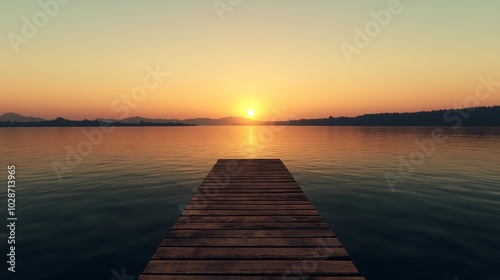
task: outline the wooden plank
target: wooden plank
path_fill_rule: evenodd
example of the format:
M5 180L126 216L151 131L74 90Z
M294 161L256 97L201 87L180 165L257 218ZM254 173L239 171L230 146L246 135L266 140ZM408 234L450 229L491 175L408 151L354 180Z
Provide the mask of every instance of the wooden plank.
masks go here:
M266 229L270 230L283 229L308 230L313 228L314 229L329 229L328 225L323 222L314 223L310 222L304 223L243 223L190 223L189 219L185 222L180 222L173 225L172 229L196 229L200 230L217 229L238 229L253 230Z
M187 209L183 211L182 215L191 216L195 216L199 215L206 216L221 215L244 216L258 215L263 216L288 216L292 215L299 216L315 216L319 215L318 211L314 210L298 209L299 210L293 209L288 210L284 209L274 209L256 210L252 209L230 210L211 210L207 209L201 210L193 210Z
M261 172L248 173L235 175L216 176L207 176L205 180L216 180L221 178L230 179L236 178L237 179L253 180L257 179L258 180L275 179L279 179L294 180L293 176L290 176L292 175L285 173L288 172L284 170L281 172L265 172L267 173Z
M216 187L209 185L204 185L200 186L200 191L213 191L217 190L222 191L226 190L230 191L240 189L249 189L249 188L258 190L275 189L291 189L296 190L301 188L292 184L276 184L272 186L270 186L267 184L245 184L239 183L237 184L230 184L226 186L216 186Z
M284 209L270 211L268 210L240 209L242 210L207 210L209 209L201 210L195 210L185 209L182 215L190 216L201 215L240 215L247 216L251 215L272 216L277 216L281 215L292 216L292 215L299 216L312 216L310 215L316 216L320 214L315 210L298 210L290 209L282 210Z
M287 183L292 183L290 184L297 183L292 175L286 176L279 175L279 172L275 172L274 175L269 174L267 175L258 175L258 173L253 174L249 174L246 176L241 176L233 175L229 176L213 177L209 177L205 178L202 182L213 182L222 184L223 183L233 182L248 183L259 183L261 184L267 181L271 181L279 183L279 182L283 181Z
M237 188L250 188L248 187L255 188L260 188L264 189L273 188L299 188L299 185L294 182L275 182L271 185L267 182L253 182L255 183L247 182L239 182L231 181L233 182L223 183L219 183L209 182L203 183L202 182L201 187L206 187L222 189Z
M359 273L334 233L321 217L280 159L261 159L239 160L219 159L171 229L166 235L139 279L144 280L213 280L218 279L239 280L281 279L338 280L364 280ZM303 269L307 264L307 272Z
M185 209L194 210L201 210L205 209L210 210L219 210L242 209L240 210L246 209L265 210L263 209L270 210L286 209L303 210L314 210L315 208L311 205L278 205L268 204L264 205L232 204L213 204L212 203L205 205L187 205Z
M317 247L322 246L318 242L317 238L311 238L307 237L303 238L254 238L250 237L240 238L209 238L200 237L196 238L164 238L160 246L168 246L179 247L186 246L193 247L191 246L200 247L222 247L233 246L244 247L256 247L254 246L263 247ZM337 247L341 246L337 238L330 238L329 245L323 244L323 247Z
M256 273L257 270L260 275L284 275L289 270L291 275L292 267L302 267L304 260L226 260L222 261L216 260L151 260L143 274L173 274L196 275L211 274L224 276L229 275L251 275ZM352 263L349 261L315 260L316 270L307 273L310 275L317 275L343 276L350 275L356 276L360 274Z
M295 179L293 177L273 176L259 177L261 176L250 175L252 176L232 176L224 178L220 177L219 178L215 177L214 178L206 179L202 182L211 183L215 183L220 184L232 182L238 183L242 183L249 184L247 183L258 184L264 184L270 182L283 183L287 183L291 184L296 183Z
M306 199L308 198L302 193L298 192L284 192L278 193L272 192L260 193L256 192L250 193L235 193L215 192L211 192L209 193L203 193L197 194L193 197L227 197L231 198L232 197L243 197L248 198L261 197L276 198L274 197L283 198L293 197L292 198L298 197Z
M308 200L298 201L297 200L291 201L287 201L283 200L281 201L277 200L273 201L258 201L254 200L242 201L233 202L235 201L228 201L224 200L216 201L196 200L190 200L192 201L188 204L191 205L226 205L230 204L233 205L236 203L240 204L263 205L311 205L311 204Z
M335 237L333 231L328 228L324 229L297 230L287 229L265 230L261 229L253 230L240 230L242 229L232 230L210 229L204 230L174 229L169 231L166 237L168 238L191 237L210 237L214 238L229 237L313 237L318 238Z
M178 222L203 223L293 223L310 222L319 223L324 221L319 215L315 216L186 216L182 215L184 216L179 217Z
M307 197L303 196L299 196L275 197L255 197L251 198L245 197L221 197L219 196L209 197L201 195L197 195L193 196L192 200L197 201L207 201L205 200L214 201L288 201L308 201Z
M302 193L301 189L297 187L292 187L294 188L272 188L274 189L267 188L263 189L249 188L230 188L220 189L217 191L221 194L232 193L238 193L242 194L251 193ZM198 191L203 193L208 192L210 193L214 190L211 188L199 187Z
M334 247L326 249L313 247L279 247L275 248L249 247L245 248L237 247L222 247L218 248L208 247L159 247L151 259L160 260L166 260L195 259L199 260L222 259L267 260L265 259L286 260L309 260L313 259L322 260L350 260L349 256L343 247Z
M192 276L182 275L141 275L137 280L221 280L221 276L199 275ZM224 276L223 280L284 280L288 278L281 276ZM312 280L363 280L366 278L360 277L355 277L333 276L308 276L303 279ZM293 280L298 280L303 278L290 276L288 279Z

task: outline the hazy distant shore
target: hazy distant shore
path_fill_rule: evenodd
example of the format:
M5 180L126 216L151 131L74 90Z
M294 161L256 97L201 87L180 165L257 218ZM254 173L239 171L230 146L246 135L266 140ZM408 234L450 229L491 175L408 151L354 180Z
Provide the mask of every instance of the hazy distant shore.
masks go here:
M112 126L135 127L156 126L154 127L175 126L196 126L195 124L175 123L169 122L163 123L141 122L137 123L115 122L110 122L97 120L93 121L85 120L80 121L68 120L57 118L59 119L48 121L31 121L27 122L11 121L0 121L0 127L95 127Z
M6 113L0 117L0 127L82 127L111 126L208 126L233 125L279 125L302 126L455 126L479 126L483 127L487 126L492 127L500 126L500 106L494 106L492 107L476 107L460 109L439 110L408 113L387 113L369 114L353 117L334 117L310 119L286 120L272 122L266 121L260 121L239 117L228 117L217 119L201 118L181 120L173 119L150 119L137 116L131 118L120 120L108 120L104 119L88 120L69 120L62 118L58 118L54 120L45 120L40 118L28 117L13 113Z

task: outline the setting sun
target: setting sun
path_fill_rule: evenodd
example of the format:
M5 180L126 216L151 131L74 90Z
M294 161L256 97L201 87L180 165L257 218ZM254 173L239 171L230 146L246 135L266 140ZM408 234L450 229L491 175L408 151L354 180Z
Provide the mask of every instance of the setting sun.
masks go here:
M255 113L254 110L249 110L247 113L249 117L253 117Z

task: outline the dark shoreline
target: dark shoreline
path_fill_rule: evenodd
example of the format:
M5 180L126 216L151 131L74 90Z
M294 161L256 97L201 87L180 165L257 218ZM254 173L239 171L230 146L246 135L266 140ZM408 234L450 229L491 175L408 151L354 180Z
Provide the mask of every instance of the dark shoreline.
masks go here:
M118 120L86 120L77 121L58 118L54 120L29 121L0 121L0 127L88 127L111 126L125 126L134 127L149 126L147 127L158 126L239 126L243 125L248 126L274 126L278 125L299 126L414 126L457 127L461 126L484 127L496 127L500 126L500 106L494 106L490 107L474 107L459 109L440 110L405 113L385 113L369 114L353 117L335 117L308 119L288 120L284 119L277 121L260 121L230 117L218 119L204 119L176 120L171 121L167 120L155 120L136 117L142 119L140 122L130 122L130 120L126 120L122 122Z
M90 121L71 121L71 123L53 123L53 121L39 122L0 122L0 127L152 127L187 126L197 126L193 124L175 123L113 123L109 123Z

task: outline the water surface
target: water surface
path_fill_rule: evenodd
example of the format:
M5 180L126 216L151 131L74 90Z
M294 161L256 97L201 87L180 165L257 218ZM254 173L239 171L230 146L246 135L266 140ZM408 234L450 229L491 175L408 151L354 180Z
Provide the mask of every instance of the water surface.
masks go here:
M500 279L499 257L500 239L500 128L465 128L444 131L445 141L435 144L434 151L418 158L421 150L415 141L430 141L433 128L402 127L121 127L108 134L104 134L101 142L88 146L83 131L91 132L94 128L0 128L0 163L4 172L0 177L1 191L0 219L5 223L7 215L6 194L7 165L15 164L17 172L17 271L13 279L112 279L124 271L129 275L136 276L140 274L163 237L180 214L179 206L187 203L218 158L281 158L324 218L337 234L360 271L368 279ZM399 164L413 154L413 172L398 173ZM69 168L60 181L54 171L54 161ZM391 188L384 177L387 172L398 175L400 181ZM77 151L79 146L84 153L79 162L70 154ZM2 259L7 255L6 238L0 244ZM7 275L6 263L2 261L0 275ZM2 225L0 239L7 231Z

